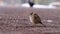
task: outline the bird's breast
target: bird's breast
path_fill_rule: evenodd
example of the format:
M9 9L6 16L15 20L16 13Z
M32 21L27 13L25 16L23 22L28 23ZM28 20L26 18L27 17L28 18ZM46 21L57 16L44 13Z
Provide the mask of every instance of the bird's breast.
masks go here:
M33 23L33 16L29 16L30 21Z

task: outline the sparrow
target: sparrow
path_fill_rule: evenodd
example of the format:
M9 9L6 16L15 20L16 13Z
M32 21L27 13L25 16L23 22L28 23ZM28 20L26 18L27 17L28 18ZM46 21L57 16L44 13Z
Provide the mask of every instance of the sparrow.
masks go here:
M41 24L45 26L41 21L41 19L38 15L38 14L31 12L29 16L30 22L33 24Z

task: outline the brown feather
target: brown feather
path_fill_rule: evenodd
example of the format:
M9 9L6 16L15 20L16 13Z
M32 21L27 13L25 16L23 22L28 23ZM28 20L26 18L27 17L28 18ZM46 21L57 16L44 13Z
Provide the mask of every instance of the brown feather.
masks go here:
M45 26L41 21L41 19L37 14L32 12L33 13L30 13L29 19L30 17L30 22L33 24L39 24L39 23Z

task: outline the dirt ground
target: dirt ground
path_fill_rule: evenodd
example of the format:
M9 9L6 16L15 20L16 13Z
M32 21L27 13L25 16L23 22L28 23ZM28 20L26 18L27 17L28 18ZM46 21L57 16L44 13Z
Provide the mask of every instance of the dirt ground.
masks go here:
M60 32L60 9L41 9L33 8L29 8L17 7L18 8L14 7L0 7L0 34L59 34ZM42 23L46 25L47 27L42 26L44 25L38 24L35 26L30 24L29 17L28 19L29 13L31 13L32 12L37 13L40 17L42 21ZM51 21L48 21L49 20Z

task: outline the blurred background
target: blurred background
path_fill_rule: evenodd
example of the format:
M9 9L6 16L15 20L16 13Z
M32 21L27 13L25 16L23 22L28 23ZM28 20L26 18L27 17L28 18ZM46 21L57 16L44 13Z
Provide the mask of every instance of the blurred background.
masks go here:
M28 0L0 0L0 6L16 6L14 7L18 6L22 6L29 7L28 4ZM36 6L33 7L40 6L38 7L43 6L47 7L46 6L46 5L50 7L56 7L54 8L59 7L60 7L60 0L34 0L34 2Z
M28 2L29 0L0 0L0 34L27 34L25 33L30 34L39 34L40 32L43 33L48 33L46 34L54 33L52 34L56 33L54 34L60 33L60 8L59 10L60 6L60 0L33 0L35 1L30 0L31 1L35 3L32 8L31 6L30 8L30 6ZM30 24L29 18L29 14L32 12L37 13L41 18L42 23L48 27L38 27L41 25L42 26L44 26L40 24L40 25L38 23L36 28L34 25ZM32 27L29 26L33 25L32 26ZM35 9L36 8L38 9ZM41 9L42 8L44 9ZM46 10L46 8L47 8L47 9ZM56 9L55 10L55 8L56 8ZM21 26L23 27L20 27ZM28 27L25 27L26 26Z

